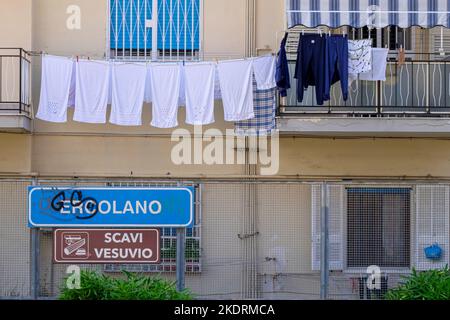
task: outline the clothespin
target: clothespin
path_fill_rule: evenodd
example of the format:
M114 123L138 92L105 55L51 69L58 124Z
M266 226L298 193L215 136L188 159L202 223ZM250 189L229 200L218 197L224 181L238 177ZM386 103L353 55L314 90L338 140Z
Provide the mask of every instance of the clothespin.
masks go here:
M76 61L79 62L79 56L77 54L76 59Z

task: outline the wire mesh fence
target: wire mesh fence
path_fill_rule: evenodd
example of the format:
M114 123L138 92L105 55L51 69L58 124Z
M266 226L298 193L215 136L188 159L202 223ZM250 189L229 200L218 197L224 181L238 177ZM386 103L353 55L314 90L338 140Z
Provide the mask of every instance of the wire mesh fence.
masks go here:
M448 262L449 236L450 186L445 184L424 184L330 183L325 186L320 183L291 183L281 181L272 183L252 182L220 183L216 182L198 182L189 184L196 187L196 217L194 226L186 231L186 286L200 299L320 299L325 286L328 299L382 299L387 290L398 285L402 276L410 273L412 269L425 270L444 267ZM0 279L1 297L27 298L31 296L31 256L36 253L30 248L30 232L27 226L27 187L32 181L0 181ZM133 265L115 264L81 265L82 269L94 270L115 276L122 270L167 278L176 281L175 240L174 229L161 229L162 252L161 263L156 265ZM63 285L68 265L53 263L53 229L39 229L39 298L56 298ZM176 182L132 181L69 181L37 181L38 185L71 186L145 187L180 185ZM428 259L424 249L435 244L440 246L444 253L440 260ZM373 269L377 272L378 286L371 285ZM322 256L327 262L328 270L324 278ZM325 230L322 223L324 206L327 210ZM324 252L321 241L325 231L327 238Z

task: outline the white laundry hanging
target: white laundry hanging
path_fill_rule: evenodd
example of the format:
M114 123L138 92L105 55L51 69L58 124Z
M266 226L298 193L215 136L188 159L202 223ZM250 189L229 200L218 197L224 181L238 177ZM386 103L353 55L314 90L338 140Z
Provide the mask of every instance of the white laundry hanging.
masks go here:
M348 66L349 72L349 87L351 87L352 82L356 80L359 74L371 71L372 69L372 39L365 39L361 40L348 40L349 52L349 61Z
M41 88L40 95L40 101L36 117L41 120L58 123L62 123L67 122L67 108L69 100L69 95L73 66L73 60L68 58L47 55L43 55L42 62Z
M254 118L253 91L252 81L253 79L253 60L249 59L243 60L220 61L218 65L220 84L222 98L224 110L224 117L225 121L237 121L246 120Z
M276 57L272 55L264 56L255 58L253 62L253 69L257 85L257 90L266 90L271 89L276 87L275 75L276 69Z
M216 73L216 64L211 62L206 62L202 63L186 63L183 69L184 71L185 86L186 106L186 123L193 125L208 125L214 122L214 97Z
M69 94L68 107L74 108L75 106L76 85L76 61L73 61L73 64L71 81Z
M214 99L217 100L221 100L222 98L221 92L220 89L220 82L218 69L218 65L216 64L215 70L215 74L214 95Z
M151 63L148 63L146 67L146 76L145 89L144 98L144 102L149 103L153 102L152 101L151 88Z
M109 122L113 124L125 126L140 126L142 123L142 111L144 100L146 77L147 79L147 67L145 63L138 63L116 62L111 64L112 94L111 114Z
M186 106L186 94L185 96L186 81L185 77L184 72L181 72L180 75L180 88L179 92L178 105L181 106Z
M178 115L181 67L179 63L153 63L150 68L151 72L151 80L152 110L152 120L151 125L158 128L173 128L178 126L178 122L177 117Z
M88 123L106 123L106 115L110 85L110 63L106 61L84 60L80 60L77 62L76 83L76 91L75 104L74 121Z
M389 49L383 48L372 48L372 70L368 72L362 73L358 76L360 80L371 81L386 81L386 76L387 60Z

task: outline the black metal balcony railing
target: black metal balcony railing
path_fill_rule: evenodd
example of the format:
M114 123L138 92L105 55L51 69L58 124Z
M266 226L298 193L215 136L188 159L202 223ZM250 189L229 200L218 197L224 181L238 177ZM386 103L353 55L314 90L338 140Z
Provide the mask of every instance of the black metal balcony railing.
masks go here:
M0 115L18 115L16 114L31 116L31 64L28 52L20 48L0 48Z
M296 79L293 78L295 65L295 61L289 61L292 88L288 92L287 99L280 99L279 116L322 116L326 115L345 116L397 116L450 117L450 61L429 60L410 60L401 65L391 59L388 63L386 73L386 81L365 81L357 80L353 82L349 90L349 97L348 101L343 101L340 84L332 86L331 99L322 106L317 105L315 97L315 88L311 87L306 91L303 102L298 104L296 97Z

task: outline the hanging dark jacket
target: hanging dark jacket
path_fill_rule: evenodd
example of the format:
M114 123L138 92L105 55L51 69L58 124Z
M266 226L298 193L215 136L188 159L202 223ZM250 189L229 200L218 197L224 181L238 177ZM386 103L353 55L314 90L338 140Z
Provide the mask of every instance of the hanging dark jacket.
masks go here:
M286 47L285 49L288 33L286 33L281 43L277 58L276 73L275 75L276 79L276 83L280 93L281 97L287 97L287 90L291 88L288 62L286 52Z

